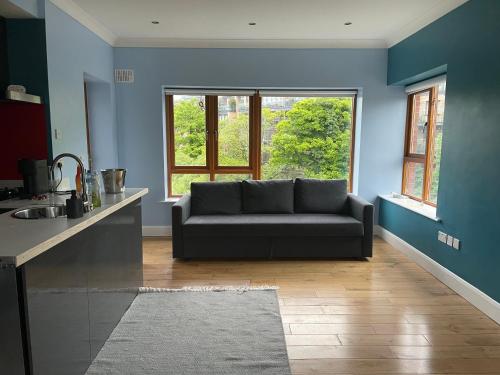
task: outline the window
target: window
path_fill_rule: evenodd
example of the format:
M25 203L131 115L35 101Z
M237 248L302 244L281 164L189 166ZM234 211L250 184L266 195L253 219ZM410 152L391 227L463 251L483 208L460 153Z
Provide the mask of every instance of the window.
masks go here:
M208 131L206 117L207 118L205 96L179 95L173 96L173 123L175 123L173 136L174 150L173 160L176 166L183 167L192 166L207 167L206 138L206 132Z
M310 97L288 96L263 96L261 108L261 174L263 179L290 178L304 177L326 179L344 179L351 180L351 151L353 147L353 119L354 97Z
M196 92L188 90L166 90L168 196L173 197L189 192L191 182L208 181L236 181L246 179L294 178L298 177L348 179L352 185L352 167L354 136L355 93L304 92L246 91L223 91L205 90Z
M254 105L254 92L227 92L223 93L211 92L195 92L184 90L166 94L167 138L168 196L178 196L189 192L191 182L222 181L256 178L255 156L252 152L253 140L255 133L255 126L251 126L253 119L251 109Z
M250 98L246 96L217 96L218 108L218 130L216 131L217 157L217 165L229 167L230 166L237 167L239 166L250 167L250 125L249 106Z
M415 90L410 90L408 98L407 128L406 133L402 193L414 199L436 207L439 181L442 138L446 83L441 77L425 87L420 86Z

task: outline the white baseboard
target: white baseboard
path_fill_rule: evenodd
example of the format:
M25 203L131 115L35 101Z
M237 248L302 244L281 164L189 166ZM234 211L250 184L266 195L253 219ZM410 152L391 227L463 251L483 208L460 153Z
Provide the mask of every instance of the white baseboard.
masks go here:
M421 266L454 291L499 324L500 324L500 303L496 301L478 289L429 257L414 247L384 228L378 225L374 227L374 233Z
M143 226L142 229L142 233L143 237L171 237L172 233L172 229L171 226Z

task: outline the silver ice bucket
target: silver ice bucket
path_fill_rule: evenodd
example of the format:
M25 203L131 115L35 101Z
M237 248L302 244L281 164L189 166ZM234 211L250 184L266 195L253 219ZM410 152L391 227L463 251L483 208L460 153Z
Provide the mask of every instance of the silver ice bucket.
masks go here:
M104 186L105 193L111 194L115 194L124 192L125 188L125 183L126 169L116 168L118 169L107 169L101 170L101 173Z

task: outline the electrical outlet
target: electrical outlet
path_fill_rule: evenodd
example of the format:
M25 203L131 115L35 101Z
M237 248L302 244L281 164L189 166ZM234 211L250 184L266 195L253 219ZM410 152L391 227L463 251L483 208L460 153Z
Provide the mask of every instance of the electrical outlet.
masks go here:
M447 236L446 233L442 232L443 231L438 231L438 240L441 242L446 243Z
M452 236L448 235L447 238L446 244L449 246L453 246L453 242L454 238Z
M453 241L453 245L452 245L454 249L459 250L460 248L460 240L458 238L454 238Z

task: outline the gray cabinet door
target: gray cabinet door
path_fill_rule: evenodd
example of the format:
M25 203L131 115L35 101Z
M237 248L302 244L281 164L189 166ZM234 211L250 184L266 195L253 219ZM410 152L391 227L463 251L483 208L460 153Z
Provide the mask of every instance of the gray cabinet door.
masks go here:
M26 309L28 313L28 324L31 365L34 375L83 375L137 294L137 288L142 286L142 229L140 200L137 200L26 263L23 267L26 289Z
M29 337L33 374L40 375L61 375L84 374L90 363L89 324L86 254L84 250L90 245L87 231L83 231L23 265L26 285L26 295L29 326Z

